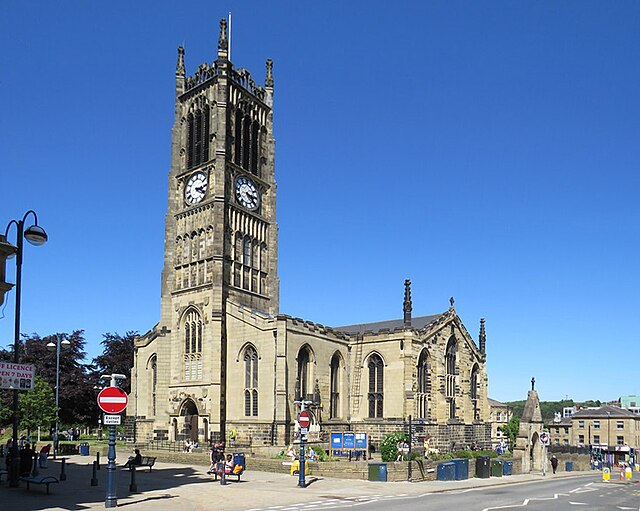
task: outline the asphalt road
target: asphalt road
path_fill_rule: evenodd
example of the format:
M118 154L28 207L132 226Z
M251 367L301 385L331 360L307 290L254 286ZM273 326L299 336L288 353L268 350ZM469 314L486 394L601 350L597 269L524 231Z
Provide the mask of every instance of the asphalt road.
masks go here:
M640 511L640 485L636 482L602 482L599 474L567 479L555 479L494 487L479 488L415 495L390 494L368 495L338 499L333 499L328 495L321 500L292 506L272 506L259 509L254 508L250 511L321 511L357 507L359 511L450 511L469 511L518 510L551 510L558 511L573 510L631 510Z

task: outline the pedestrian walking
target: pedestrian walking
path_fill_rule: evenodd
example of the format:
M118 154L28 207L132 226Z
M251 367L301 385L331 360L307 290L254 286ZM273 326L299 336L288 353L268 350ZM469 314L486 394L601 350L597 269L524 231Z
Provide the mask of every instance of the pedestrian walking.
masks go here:
M551 458L551 463L553 474L555 474L559 463L558 459L554 454Z

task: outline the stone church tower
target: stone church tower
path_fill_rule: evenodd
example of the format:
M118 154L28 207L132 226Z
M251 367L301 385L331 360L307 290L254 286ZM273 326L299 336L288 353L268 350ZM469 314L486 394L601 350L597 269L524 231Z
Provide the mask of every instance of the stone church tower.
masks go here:
M217 58L213 64L201 64L193 77L186 78L183 47L179 47L176 74L175 119L172 134L172 161L169 176L168 210L166 217L164 269L162 273L161 320L155 330L139 341L138 351L155 340L154 352L157 356L147 362L153 375L153 399L144 415L159 417L168 412L157 407L159 402L183 403L185 395L203 404L201 409L169 410L183 418L171 426L186 436L204 425L190 422L205 409L209 418L205 428L224 434L226 410L226 374L227 344L226 303L231 300L238 305L272 314L278 312L279 282L277 272L277 228L275 214L274 143L272 125L273 82L271 61L267 59L265 87L259 87L245 69L235 70L229 60L226 21L221 20ZM160 383L159 375L168 376L168 385Z
M377 444L387 433L402 430L410 415L416 422L417 442L443 450L490 443L484 321L476 344L455 311L453 297L447 311L427 316L414 316L409 281L405 283L400 319L333 327L279 313L279 293L273 124L273 77L271 60L267 60L264 86L257 85L247 70L235 68L229 60L226 22L221 20L216 61L200 65L193 76L186 75L183 48L177 50L175 118L172 134L172 160L169 174L160 322L136 341L127 437L139 440L206 441L221 439L251 446L284 445L297 437L295 400L311 401L312 422L309 433L310 441L328 441L328 433L349 430L368 434L370 441Z

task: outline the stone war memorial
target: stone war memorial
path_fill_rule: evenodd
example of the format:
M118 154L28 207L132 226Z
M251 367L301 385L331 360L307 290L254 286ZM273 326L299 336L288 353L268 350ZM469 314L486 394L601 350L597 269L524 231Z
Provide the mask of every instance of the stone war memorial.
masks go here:
M410 416L420 426L414 442L447 452L474 444L489 447L491 436L487 391L485 322L481 320L478 341L471 336L455 310L453 297L442 311L430 315L412 316L411 281L399 282L398 291L398 319L345 326L329 326L284 314L279 310L278 233L276 214L275 148L273 135L274 77L272 60L267 60L263 87L244 68L236 68L229 59L227 27L221 20L216 60L200 65L192 76L186 73L184 48L178 48L175 89L175 119L172 131L172 153L168 184L168 208L165 220L165 243L159 323L136 340L131 402L128 409L128 435L140 442L154 440L207 442L214 440L253 447L286 445L297 439L298 400L307 400L310 413L309 441L328 442L330 432L354 431L368 434L369 443L377 446L386 433L402 431ZM354 307L354 323L360 312Z

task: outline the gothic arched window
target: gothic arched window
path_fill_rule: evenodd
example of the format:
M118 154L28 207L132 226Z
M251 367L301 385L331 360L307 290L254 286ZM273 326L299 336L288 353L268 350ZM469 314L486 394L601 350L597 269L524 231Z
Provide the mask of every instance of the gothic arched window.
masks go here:
M369 390L368 394L369 410L369 418L383 418L383 412L384 380L383 362L380 356L375 353L369 357L368 367L369 375Z
M474 420L479 420L478 394L479 378L479 369L478 364L474 364L471 372L470 381L470 396L472 401L473 411L473 416Z
M341 381L340 374L341 358L339 353L335 353L331 359L330 372L330 418L336 418L340 417L340 385Z
M445 357L446 381L446 397L449 403L449 418L455 418L456 416L455 398L456 384L456 353L457 347L455 338L452 337L449 341L447 345Z
M248 346L245 350L244 354L245 376L245 388L244 392L245 404L245 416L258 416L258 356L254 347Z
M428 418L429 415L428 400L430 388L429 369L428 356L428 352L425 348L420 354L417 366L417 396L416 394L417 408L416 412L418 418Z
M305 346L300 351L298 355L298 364L297 379L299 387L299 397L306 400L313 391L310 382L312 381L311 366L311 355L309 347Z
M157 357L154 353L151 358L149 363L150 373L150 383L149 387L150 393L151 413L152 417L156 415L156 408L157 386Z
M184 366L184 380L202 380L202 368L203 326L201 316L196 310L192 309L186 315L184 323L185 339Z

